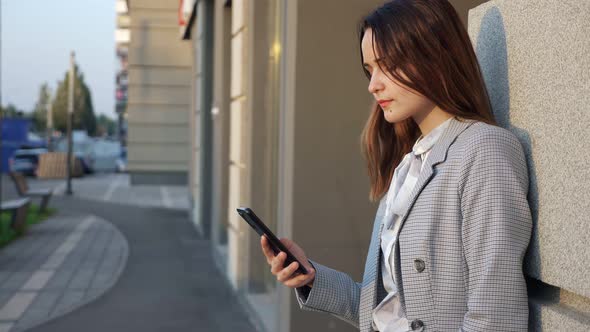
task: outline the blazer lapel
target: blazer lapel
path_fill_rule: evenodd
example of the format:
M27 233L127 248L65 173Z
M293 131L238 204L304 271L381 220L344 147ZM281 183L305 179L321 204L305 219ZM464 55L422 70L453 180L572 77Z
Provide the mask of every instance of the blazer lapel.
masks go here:
M448 126L441 135L438 142L435 143L425 163L406 205L402 210L403 212L400 219L400 233L410 210L418 196L422 190L434 174L434 166L442 162L446 159L448 149L457 136L474 122L474 120L464 120L460 121L455 118L453 118Z

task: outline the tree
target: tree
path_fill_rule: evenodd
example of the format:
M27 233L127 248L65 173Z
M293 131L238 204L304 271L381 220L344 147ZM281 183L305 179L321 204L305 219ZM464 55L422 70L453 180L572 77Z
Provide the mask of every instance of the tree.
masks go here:
M26 118L27 116L26 112L17 108L14 104L9 104L5 107L0 105L0 109L2 113L2 117L5 118L16 118L14 117L21 118Z
M100 114L97 118L97 134L98 136L102 136L106 135L111 136L115 134L116 126L116 124L114 120L107 116L103 114Z
M95 135L96 131L96 120L93 107L91 94L88 87L85 83L83 75L79 70L76 64L74 74L76 78L74 86L74 104L73 129L83 129L87 131L89 135ZM53 104L54 128L63 132L67 131L67 115L68 103L69 81L69 71L66 72L63 80L59 82Z
M49 87L47 83L43 83L40 88L38 99L35 106L33 110L32 119L32 124L35 131L40 132L46 129L47 123L47 112L48 104L50 101L50 92Z

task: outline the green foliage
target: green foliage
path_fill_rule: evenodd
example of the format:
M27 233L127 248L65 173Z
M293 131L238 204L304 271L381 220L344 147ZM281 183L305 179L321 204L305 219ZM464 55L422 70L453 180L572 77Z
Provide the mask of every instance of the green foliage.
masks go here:
M11 217L10 212L2 212L0 215L0 247L5 245L14 239L23 234L18 234L10 227ZM28 226L32 225L37 224L46 219L50 216L56 213L56 209L52 208L48 208L47 212L39 213L39 205L31 204L28 211L26 223Z
M48 104L50 101L50 93L49 88L47 83L43 83L40 88L38 99L32 114L32 122L33 130L37 132L41 132L45 130L47 125L47 112Z
M96 134L96 120L93 107L91 93L84 80L84 76L76 65L75 67L74 102L73 129L85 129L91 137ZM68 91L69 91L69 73L67 70L63 80L59 81L53 104L53 108L54 128L66 133L67 127Z
M30 115L26 113L26 112L22 110L17 108L14 104L9 104L5 107L0 105L0 110L2 113L2 117L5 118L28 118Z
M103 114L100 114L97 118L97 136L102 136L106 135L110 136L114 135L116 130L117 124L114 120L107 116Z

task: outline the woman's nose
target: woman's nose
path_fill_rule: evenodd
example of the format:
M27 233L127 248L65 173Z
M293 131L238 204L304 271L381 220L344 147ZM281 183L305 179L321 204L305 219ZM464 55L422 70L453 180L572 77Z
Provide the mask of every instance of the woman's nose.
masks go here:
M383 89L383 85L379 78L377 73L374 73L371 77L368 87L368 89L369 93L373 94Z

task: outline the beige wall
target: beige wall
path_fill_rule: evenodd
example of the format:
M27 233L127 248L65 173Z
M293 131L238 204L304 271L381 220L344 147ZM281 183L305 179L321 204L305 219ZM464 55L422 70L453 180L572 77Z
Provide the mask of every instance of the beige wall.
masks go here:
M193 127L191 138L192 153L193 157L190 171L191 175L191 192L194 201L192 213L193 220L202 235L203 229L202 221L200 217L202 208L201 204L202 186L201 168L202 166L202 149L204 145L201 138L203 122L202 116L203 112L208 111L202 109L202 92L203 76L204 72L202 55L203 39L203 19L202 15L203 7L203 3L196 5L197 17L193 25L192 37L193 71L192 84L194 99L191 111L191 124Z
M380 1L327 0L323 1L299 0L295 15L289 13L288 29L294 26L296 30L295 43L286 46L288 61L294 61L294 70L285 78L292 84L286 92L290 97L292 104L284 109L286 137L285 144L290 146L283 151L291 151L292 155L284 154L286 178L291 178L281 189L285 198L282 219L286 221L285 228L290 228L291 236L305 251L310 258L335 269L348 273L354 279L360 282L368 247L375 209L368 199L368 182L359 144L360 134L368 116L370 96L367 91L367 82L361 69L356 30L357 24L362 15L382 2ZM330 315L306 312L299 309L291 289L288 296L289 311L283 313L282 322L286 317L289 325L282 327L281 331L320 331L330 329L337 331L355 331L353 327ZM338 7L337 19L326 19L326 13L332 12Z
M192 95L191 102L190 123L191 161L189 175L192 200L192 220L196 225L198 230L206 237L210 237L218 268L223 271L227 271L228 196L230 120L231 36L232 12L231 7L225 6L226 0L211 0L212 10L210 14L213 22L212 31L207 31L205 22L207 13L205 0L196 4L194 13L195 19L190 27L190 34L185 34L185 38L190 39L192 57L191 89ZM209 192L205 192L201 182L203 169L202 151L207 144L211 144L211 188ZM210 220L202 220L203 200L203 195L210 195L210 205L211 213ZM204 88L211 89L212 96L211 105L207 107L202 93ZM211 126L211 143L203 142L203 130L206 125ZM208 61L202 56L207 47L211 48L212 59ZM210 123L204 124L206 112L210 112L211 117ZM203 227L205 222L211 223L211 228L207 230ZM213 38L211 44L207 44L208 34Z
M213 154L212 209L212 240L215 245L224 248L217 251L221 253L220 258L224 260L222 265L225 270L227 260L224 256L227 244L228 220L229 147L230 131L230 106L231 40L232 12L231 7L225 7L226 0L216 0L214 5L213 58L213 98L212 102L214 110L212 117L213 127Z
M201 69L199 67L200 62L199 55L200 32L198 28L198 22L194 22L190 28L191 43L192 66L192 70L186 73L190 74L191 90L191 100L189 112L189 125L190 129L189 133L190 151L190 158L188 182L191 201L191 216L193 223L197 223L198 215L197 211L200 207L199 179L198 162L200 158L199 148L200 142L198 138L199 129L198 106L200 97L198 92Z
M213 24L213 18L214 12L213 1L199 1L196 5L196 16L192 27L193 65L193 92L194 96L191 124L193 126L192 145L193 159L191 169L191 186L194 202L192 217L198 229L206 238L210 238L211 232L212 182L212 134L213 130L212 113L212 88Z
M263 322L271 331L273 326L270 320L279 315L272 297L276 279L270 273L260 249L258 235L236 214L236 207L250 206L272 230L277 231L277 217L278 187L277 181L278 153L278 88L278 57L270 52L277 33L275 11L278 0L234 0L231 9L231 21L229 33L216 32L216 50L226 47L223 39L227 38L230 58L225 60L216 55L214 103L219 106L220 113L216 118L222 121L229 120L228 135L219 134L214 137L228 138L229 148L227 169L228 174L226 210L216 214L227 218L227 276L235 289L252 308L257 308ZM229 60L231 73L219 68L220 62ZM220 99L225 93L228 98L226 103ZM215 150L220 153L224 152L222 147ZM219 223L221 233L225 225ZM217 26L224 24L218 21ZM220 203L217 208L224 207Z
M160 175L159 182L166 182L168 177L177 182L186 176L190 159L189 134L189 113L191 94L190 74L191 70L191 54L188 43L184 43L180 38L177 23L178 2L173 0L160 1L148 0L130 0L131 38L129 50L128 138L128 149L129 169L133 183L148 181L150 176Z
M244 237L247 231L243 222L235 212L236 208L242 205L249 205L250 197L247 188L249 186L248 165L250 161L248 150L250 146L250 116L246 108L247 88L245 84L245 78L248 74L246 65L249 42L246 30L246 20L249 1L243 0L232 1L231 46L230 116L229 174L228 219L229 223L228 234L228 274L234 288L241 289L245 287L248 259L248 253L244 248Z

